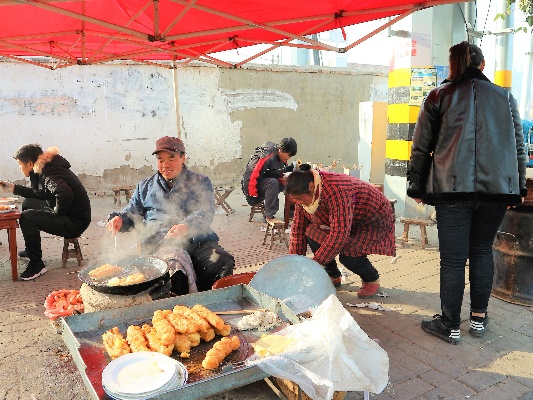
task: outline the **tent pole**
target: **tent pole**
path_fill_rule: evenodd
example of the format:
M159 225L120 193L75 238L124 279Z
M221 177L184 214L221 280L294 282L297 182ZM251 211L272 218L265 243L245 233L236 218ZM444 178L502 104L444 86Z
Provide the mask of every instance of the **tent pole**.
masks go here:
M174 65L173 72L174 94L175 109L177 122L177 137L181 139L180 118L179 108L178 83L178 75L177 73L178 69L176 65L176 58L177 57L173 56L173 67Z

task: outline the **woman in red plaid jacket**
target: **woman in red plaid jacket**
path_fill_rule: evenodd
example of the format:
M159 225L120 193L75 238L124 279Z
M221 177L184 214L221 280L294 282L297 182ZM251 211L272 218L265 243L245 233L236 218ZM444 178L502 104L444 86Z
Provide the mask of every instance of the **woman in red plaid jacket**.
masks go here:
M368 259L366 255L375 254L395 256L395 237L393 212L389 201L380 191L370 184L348 175L327 173L311 169L306 163L289 176L286 184L285 191L290 200L296 203L293 223L291 227L290 254L306 255L307 243L313 252L315 261L324 266L333 283L337 288L341 283L341 273L337 266L336 258L338 254L340 263L362 278L362 284L357 294L361 298L373 297L379 288L379 274Z

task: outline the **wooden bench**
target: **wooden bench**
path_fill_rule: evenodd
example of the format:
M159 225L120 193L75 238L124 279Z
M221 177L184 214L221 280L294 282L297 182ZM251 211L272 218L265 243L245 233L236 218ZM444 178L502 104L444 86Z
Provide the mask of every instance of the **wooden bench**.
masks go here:
M404 228L402 236L401 243L403 246L409 239L409 229L411 225L417 225L420 227L421 235L421 245L423 250L428 243L426 227L432 224L432 220L427 220L411 218L400 218L400 222L404 224Z
M215 188L214 192L215 194L216 206L221 206L222 208L225 212L227 216L231 215L231 214L235 213L235 211L229 204L226 200L227 198L231 193L234 189L234 187L233 186L227 187L220 186Z
M126 202L128 202L132 195L132 193L134 189L134 187L130 186L126 186L122 187L115 187L111 189L114 193L114 204L118 204L121 205L121 193L124 193L126 200Z
M285 232L285 225L284 221L277 219L273 219L271 220L267 220L265 236L264 237L263 245L265 245L269 234L271 238L270 241L270 249L272 249L273 243L275 241L283 241L288 248L289 245L287 236Z

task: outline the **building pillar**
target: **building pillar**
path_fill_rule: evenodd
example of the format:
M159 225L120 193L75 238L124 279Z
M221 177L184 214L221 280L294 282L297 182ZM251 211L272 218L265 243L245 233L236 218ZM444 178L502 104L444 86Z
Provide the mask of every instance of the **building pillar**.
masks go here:
M388 125L386 142L384 192L388 198L397 200L395 209L399 216L427 218L433 211L432 207L419 205L407 196L407 174L411 152L412 137L420 106L409 105L412 69L439 66L447 67L449 48L455 43L466 39L466 35L462 13L457 4L429 8L417 12L397 25L405 30L391 31L393 35L393 52L389 70L388 87ZM463 31L462 37L458 32ZM448 21L444 25L441 21Z
M500 33L496 37L494 83L510 91L512 86L512 70L513 44L513 34L509 32L505 34L505 32L513 27L514 11L504 19L500 17L497 21L497 29ZM500 0L498 4L499 9L499 13L506 13L507 9L507 0Z

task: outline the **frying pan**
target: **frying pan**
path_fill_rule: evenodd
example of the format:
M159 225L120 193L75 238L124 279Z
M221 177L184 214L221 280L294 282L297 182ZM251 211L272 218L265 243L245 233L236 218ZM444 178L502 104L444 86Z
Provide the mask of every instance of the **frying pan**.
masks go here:
M160 282L165 283L170 279L169 268L168 264L163 260L155 257L145 256L127 256L116 260L116 265L123 268L123 272L118 275L111 276L97 280L92 278L88 273L107 263L111 264L110 260L97 262L86 267L81 270L78 275L79 279L93 289L99 292L120 295L134 295L146 290ZM145 275L145 281L129 285L117 286L109 286L107 282L114 277L124 278L139 271Z

